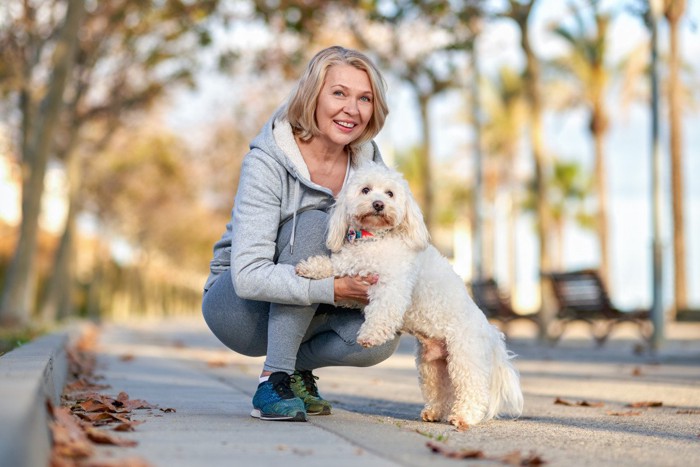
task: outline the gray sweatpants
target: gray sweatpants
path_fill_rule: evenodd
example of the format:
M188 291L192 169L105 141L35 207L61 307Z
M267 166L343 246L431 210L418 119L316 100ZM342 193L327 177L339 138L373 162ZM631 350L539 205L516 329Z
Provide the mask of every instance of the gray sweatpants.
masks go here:
M379 363L393 354L399 342L398 337L380 346L366 349L357 344L356 335L365 318L360 311L323 304L307 306L286 305L242 299L235 293L229 269L219 276L204 295L202 307L205 321L217 338L232 350L247 356L266 356L263 370L272 372L283 371L291 374L294 370L310 370L327 366L369 366ZM298 215L293 253L289 245L291 234L291 221L284 224L278 234L275 262L283 264L295 264L311 256L329 253L325 245L325 236L328 218L328 214L322 211L307 211Z

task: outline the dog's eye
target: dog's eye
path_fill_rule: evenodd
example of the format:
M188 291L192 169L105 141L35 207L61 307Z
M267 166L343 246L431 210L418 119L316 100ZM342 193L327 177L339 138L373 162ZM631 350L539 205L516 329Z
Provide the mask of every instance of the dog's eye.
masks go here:
M370 188L369 187L365 187L361 190L362 194L368 194L370 192Z
M394 194L392 191L387 191L386 194L391 198L393 198Z

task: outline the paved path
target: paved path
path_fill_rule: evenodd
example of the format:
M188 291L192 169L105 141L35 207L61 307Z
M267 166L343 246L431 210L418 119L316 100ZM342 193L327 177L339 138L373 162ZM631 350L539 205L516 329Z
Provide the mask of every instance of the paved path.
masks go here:
M141 457L156 466L242 465L279 466L410 466L503 465L499 460L459 461L432 452L425 444L432 441L453 450L479 450L493 460L518 450L524 457L532 451L551 466L677 466L700 465L700 323L671 327L671 340L657 356L635 354L633 336L618 335L601 350L575 330L556 347L539 346L530 336L530 329L517 329L510 345L520 356L517 361L525 395L525 412L519 420L495 420L458 433L450 425L418 422L422 405L413 358L413 338L405 336L395 356L373 368L330 368L317 370L321 393L334 404L334 415L312 418L309 423L263 422L248 416L263 359L242 357L222 347L199 319L186 321L160 322L104 326L100 339L98 372L111 387L105 393L127 392L131 398L144 399L163 408L176 408L176 413L142 412L137 418L147 421L125 436L138 440L136 448L104 448L105 456ZM642 401L662 401L663 407L631 409L625 405ZM556 397L575 404L584 401L605 403L602 407L554 404Z

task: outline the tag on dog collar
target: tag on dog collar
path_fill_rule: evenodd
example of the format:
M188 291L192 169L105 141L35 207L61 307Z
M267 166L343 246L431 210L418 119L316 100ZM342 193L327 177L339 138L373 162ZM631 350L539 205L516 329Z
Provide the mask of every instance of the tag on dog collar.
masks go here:
M372 233L363 229L357 230L350 228L346 236L346 240L350 243L353 243L357 239L369 237L375 237Z
M350 228L347 233L346 238L349 243L353 243L356 238L358 238L357 234L359 233L352 228Z

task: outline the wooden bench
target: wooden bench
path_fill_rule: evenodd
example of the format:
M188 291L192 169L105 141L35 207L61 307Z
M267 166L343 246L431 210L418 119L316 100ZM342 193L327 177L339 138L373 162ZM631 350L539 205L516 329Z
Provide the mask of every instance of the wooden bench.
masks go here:
M525 315L517 313L513 310L508 295L501 291L495 279L490 278L472 281L469 285L472 293L472 297L476 304L484 313L488 319L500 322L502 331L507 334L508 325L512 322L519 319L524 319L533 322L537 327L539 333L542 328L542 324L538 314L531 314Z
M648 342L653 331L653 327L648 310L623 311L615 307L611 302L604 284L596 270L589 269L564 272L551 272L542 275L551 282L554 296L558 305L556 316L557 320L548 326L547 333L550 339L557 341L564 332L567 325L574 321L583 321L590 324L592 333L598 345L603 345L616 325L626 322L631 322L637 324L641 336Z

